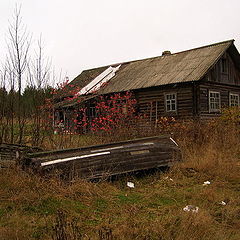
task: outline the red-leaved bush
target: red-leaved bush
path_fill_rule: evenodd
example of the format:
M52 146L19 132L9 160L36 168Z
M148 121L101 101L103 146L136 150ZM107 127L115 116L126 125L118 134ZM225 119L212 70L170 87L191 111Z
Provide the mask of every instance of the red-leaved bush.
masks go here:
M132 121L139 117L136 112L136 100L133 96L131 92L127 92L123 94L116 93L108 97L100 96L96 104L96 117L91 120L90 125L90 129L93 131L99 131L99 130L108 132L120 127L124 126L131 125Z
M43 108L47 110L49 122L56 130L68 133L81 133L86 131L97 132L101 131L105 132L109 132L120 127L129 126L135 120L139 118L136 111L136 100L131 92L119 93L115 93L107 96L97 95L96 92L89 94L89 96L96 94L96 97L91 102L91 111L88 103L84 100L87 95L83 96L78 94L81 88L68 83L68 79L63 83L59 84L58 87L51 92L52 96L51 98L46 100L45 106ZM56 111L60 112L64 112L68 111L68 115L64 119L56 119L54 115ZM59 102L63 102L68 105L72 105L69 108L57 106Z

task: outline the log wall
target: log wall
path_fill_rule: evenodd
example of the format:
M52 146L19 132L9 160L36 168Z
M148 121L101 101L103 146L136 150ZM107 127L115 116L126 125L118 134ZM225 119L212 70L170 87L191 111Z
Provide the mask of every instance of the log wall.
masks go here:
M232 58L228 52L226 52L210 70L206 75L205 77L205 81L212 82L227 84L233 85L240 86L240 72L238 69L235 65ZM222 66L225 65L225 67ZM225 63L222 62L224 61Z
M221 114L219 113L210 113L209 110L209 91L213 91L220 92L220 98L221 108L225 108L229 106L229 97L230 93L239 94L240 97L240 87L213 83L207 82L203 83L198 86L198 104L197 110L198 114L201 118L218 116Z
M174 86L162 87L158 87L146 89L141 89L136 92L136 98L138 102L139 106L139 112L142 114L146 114L152 122L157 121L159 118L167 116L167 117L182 118L192 118L194 113L194 96L193 92L194 88L193 82L189 84L175 84ZM166 110L165 95L169 93L176 93L177 99L177 112L167 112Z

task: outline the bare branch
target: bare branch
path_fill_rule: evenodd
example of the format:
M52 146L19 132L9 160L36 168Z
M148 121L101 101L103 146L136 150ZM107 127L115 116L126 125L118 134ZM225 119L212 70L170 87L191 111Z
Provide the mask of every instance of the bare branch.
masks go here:
M21 10L21 6L15 6L12 22L9 25L8 32L9 38L7 43L8 51L8 62L9 66L12 70L17 78L18 89L19 95L21 94L22 86L22 81L23 75L25 72L27 66L28 60L29 51L31 43L31 36L28 32L26 26L22 23Z

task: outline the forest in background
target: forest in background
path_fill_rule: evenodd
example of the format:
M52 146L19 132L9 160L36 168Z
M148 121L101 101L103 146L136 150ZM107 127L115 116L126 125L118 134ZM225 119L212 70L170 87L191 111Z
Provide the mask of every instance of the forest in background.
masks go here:
M2 61L0 67L0 142L21 143L29 142L23 137L31 135L31 143L35 145L39 144L43 123L43 117L44 115L42 107L44 105L45 101L49 97L55 83L62 79L61 74L56 74L52 63L50 57L46 56L44 49L45 48L41 33L38 39L35 39L26 26L21 15L21 6L16 5L6 33L6 45L4 46L6 54L7 55L2 57Z

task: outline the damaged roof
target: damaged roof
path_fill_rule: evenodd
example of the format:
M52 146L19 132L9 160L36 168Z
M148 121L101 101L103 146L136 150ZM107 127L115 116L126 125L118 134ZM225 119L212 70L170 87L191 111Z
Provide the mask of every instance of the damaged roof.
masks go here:
M237 48L233 45L234 39L226 41L185 51L177 53L140 60L122 63L120 69L117 71L115 76L103 87L98 92L98 94L105 94L115 92L119 92L151 87L177 83L197 81L201 79L206 73L219 59L230 46L235 49ZM108 68L108 66L97 68L83 71L80 75L73 80L69 85L83 87L89 83L96 77ZM116 66L119 64L114 64L110 66Z

